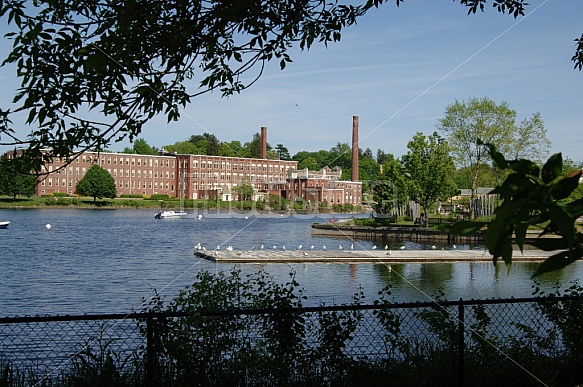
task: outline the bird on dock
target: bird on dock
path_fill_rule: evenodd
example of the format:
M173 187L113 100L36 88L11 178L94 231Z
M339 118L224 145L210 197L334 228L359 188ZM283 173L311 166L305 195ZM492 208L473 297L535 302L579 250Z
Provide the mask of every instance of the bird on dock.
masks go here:
M456 245L455 244L452 246L454 250L455 248L456 250Z
M206 252L208 250L204 247L202 247L203 252Z
M284 244L282 247L282 250L286 250L286 248Z
M264 245L262 244L260 247L261 250L264 249Z
M316 247L313 245L311 247L310 245L310 250L312 250Z
M351 244L350 249L353 250L354 248L354 244Z
M252 250L255 250L257 248L254 246L252 246Z
M434 245L432 245L431 249L435 250L436 248L436 246Z
M325 250L326 250L326 246L324 244L322 249Z
M277 246L273 246L273 250L277 250Z
M343 248L341 244L339 247L339 250L343 250Z
M308 256L308 253L307 252L303 252L304 257L305 256Z
M405 246L401 246L400 249L403 250L405 249Z
M376 244L375 246L374 244L372 247L372 250L376 250L377 248Z
M301 250L303 246L300 244L299 246L298 244L297 250Z
M388 250L389 249L388 245L385 245L384 250Z
M227 251L231 251L232 253L233 249L233 248L230 244L226 249Z
M220 245L217 245L217 246L216 250L220 250Z
M391 252L393 251L389 250L386 255L390 255L389 256L393 253Z

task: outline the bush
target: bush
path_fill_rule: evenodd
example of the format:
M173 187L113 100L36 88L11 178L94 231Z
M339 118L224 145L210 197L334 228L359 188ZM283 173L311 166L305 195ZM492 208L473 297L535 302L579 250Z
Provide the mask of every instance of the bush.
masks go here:
M144 197L143 195L139 194L122 194L118 196L121 198L136 198L143 199Z
M167 194L152 194L149 199L152 200L169 200L170 198L171 197Z

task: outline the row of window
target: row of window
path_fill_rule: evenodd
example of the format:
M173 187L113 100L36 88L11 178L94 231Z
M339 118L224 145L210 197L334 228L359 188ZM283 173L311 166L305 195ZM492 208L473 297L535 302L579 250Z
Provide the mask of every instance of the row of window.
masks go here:
M271 172L279 172L284 173L291 167L287 165L258 164L247 162L240 162L220 161L202 160L199 164L199 160L193 160L193 169L205 169L238 170L256 171ZM187 162L184 166L188 167Z

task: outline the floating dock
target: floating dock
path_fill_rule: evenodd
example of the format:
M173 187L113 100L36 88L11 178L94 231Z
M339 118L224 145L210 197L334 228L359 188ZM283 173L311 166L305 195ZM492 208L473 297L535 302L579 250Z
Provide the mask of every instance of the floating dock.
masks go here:
M492 257L487 251L481 250L394 250L390 251L384 250L244 250L238 251L218 250L206 251L196 250L193 255L216 262L229 263L359 263L399 263L422 262L426 263L451 262L481 262L492 261ZM523 254L518 250L513 253L513 262L539 262L556 253L537 250L525 250Z

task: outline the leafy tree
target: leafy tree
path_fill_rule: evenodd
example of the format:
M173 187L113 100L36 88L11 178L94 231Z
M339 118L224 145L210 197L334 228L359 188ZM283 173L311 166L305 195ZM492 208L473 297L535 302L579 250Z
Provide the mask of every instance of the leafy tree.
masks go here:
M291 156L287 147L286 147L282 144L277 144L275 148L276 153L277 152L279 159L284 160L290 160L291 158Z
M164 146L164 149L166 152L182 154L204 154L196 145L189 141L181 141L173 144Z
M201 135L193 135L187 140L194 144L199 150L199 154L217 156L220 154L221 144L220 140L213 134L206 132Z
M391 154L385 154L384 159L386 160L382 166L382 173L379 177L379 179L373 186L373 198L377 205L376 211L383 214L392 213L395 209L395 205L401 205L405 203L408 197L408 190L407 186L408 180L405 175L403 166L400 161Z
M450 146L454 160L462 172L466 173L471 193L471 207L474 201L475 190L479 187L479 179L482 166L491 161L488 156L488 148L477 139L495 145L503 154L519 156L526 154L535 154L539 156L548 151L549 143L545 136L546 132L539 114L534 114L532 118L525 120L517 127L516 122L516 111L509 108L505 101L498 105L488 97L478 99L473 97L467 101L457 101L447 106L444 118L440 119L437 126L444 134Z
M17 195L22 195L28 197L35 195L37 191L37 185L38 181L36 176L30 174L26 174L16 171L13 165L2 162L0 165L0 193L5 195L12 196L15 200Z
M92 165L83 178L76 184L76 193L79 195L93 197L95 202L97 198L116 198L116 186L115 181L108 171L97 165Z
M239 157L248 157L247 151L239 141L235 141L227 142L222 141L220 145L219 154L220 156Z
M245 143L245 147L249 156L247 157L256 158L261 158L261 136L259 133L255 133L251 142L249 142ZM270 149L269 145L266 149Z
M409 177L408 186L408 192L411 198L422 206L426 214L430 206L440 199L447 199L457 192L457 188L453 179L455 172L454 162L449 154L449 147L446 141L435 132L428 137L421 133L417 133L407 145L409 149L408 153L402 156L401 161L404 167L405 175ZM427 216L425 220L427 223Z
M131 154L152 155L156 155L158 153L158 149L149 145L144 139L136 139L133 143L132 148L125 147L122 153Z
M146 6L109 0L76 2L59 0L27 2L19 0L0 1L0 17L6 18L9 31L5 36L13 40L13 46L2 63L15 65L21 85L14 98L17 108L13 111L0 109L0 136L10 139L0 145L27 145L23 158L28 164L24 169L39 171L43 161L42 149L49 149L48 157L67 155L74 150L103 149L112 141L127 137L131 140L140 134L144 124L158 114L164 114L169 121L178 120L181 108L200 94L215 90L226 96L243 91L260 77L266 62L277 59L282 70L292 60L288 52L297 48L309 50L316 41L326 45L340 40L343 29L357 23L357 18L382 5L385 0L370 0L356 5L318 0L286 0L263 3L202 1L152 1ZM516 16L524 15L526 0L495 0L492 4L498 11ZM35 128L26 139L16 138L11 119L16 112L25 112L25 123ZM459 0L472 14L485 8L486 0ZM576 40L577 45L573 60L576 68L583 68L583 35ZM83 113L89 110L99 111L103 120L87 120Z
M486 145L496 167L511 171L505 181L496 187L493 193L500 195L502 202L495 211L493 219L489 222L466 221L457 223L449 229L451 233L466 235L487 226L486 245L495 264L500 257L508 265L512 264L513 246L514 242L523 251L527 229L531 226L544 226L541 236L552 235L556 238L539 238L529 243L537 248L547 251L559 251L539 265L534 276L562 268L583 257L583 233L577 230L575 223L579 217L583 215L583 199L566 201L578 186L582 174L580 170L566 178L563 174L563 161L560 153L551 156L542 168L532 161L524 159L506 160L502 153L498 152L493 144Z
M239 200L242 201L251 200L252 197L254 192L254 189L252 185L247 177L244 177L240 182L234 189L238 194L239 196Z

